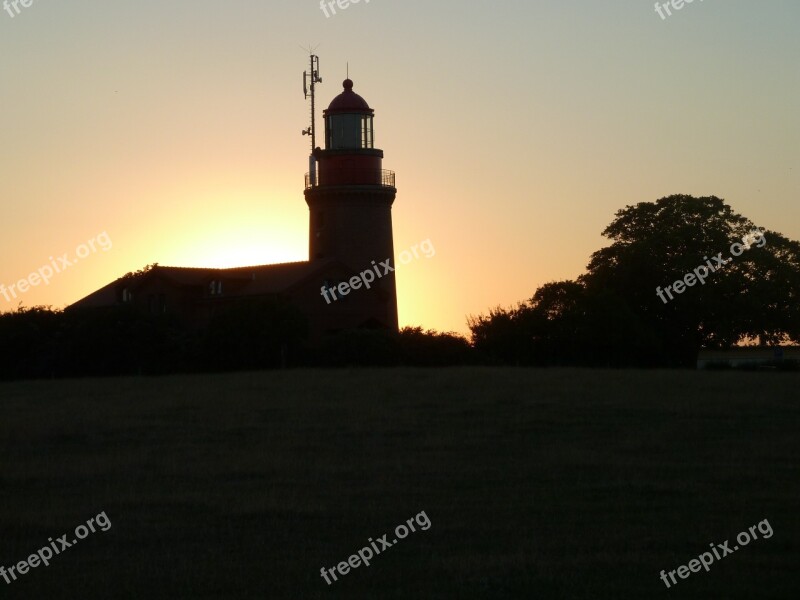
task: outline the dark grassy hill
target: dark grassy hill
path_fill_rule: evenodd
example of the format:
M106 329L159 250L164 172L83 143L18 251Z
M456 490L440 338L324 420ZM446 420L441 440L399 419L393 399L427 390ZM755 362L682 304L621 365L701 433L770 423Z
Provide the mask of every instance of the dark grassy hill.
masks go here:
M286 599L715 598L796 598L800 592L799 376L791 374L487 369L298 371L213 376L37 382L0 385L0 565L9 568L57 538L104 511L113 525L106 533L98 531L8 585L0 577L0 597L45 599ZM721 543L767 518L774 536L755 541L668 589L658 577ZM394 528L424 511L431 523L327 586L319 569L335 566L385 534L395 540Z

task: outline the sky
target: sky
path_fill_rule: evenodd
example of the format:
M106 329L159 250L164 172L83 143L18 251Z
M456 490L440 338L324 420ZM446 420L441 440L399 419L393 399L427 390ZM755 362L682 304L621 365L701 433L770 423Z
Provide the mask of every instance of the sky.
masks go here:
M600 235L620 208L674 194L716 195L759 226L800 240L800 37L798 0L697 0L661 17L650 0L508 0L501 2L370 0L322 11L318 0L157 0L37 0L0 10L0 283L7 287L50 264L54 275L8 300L0 295L0 312L33 305L67 306L124 274L154 263L171 266L222 267L308 260L308 209L302 193L310 143L301 133L310 123L301 85L311 45L320 57L317 115L341 90L348 68L355 89L375 110L375 145L385 151L384 168L396 171L398 193L393 209L395 254L429 239L437 254L397 268L399 324L467 333L467 317L530 298L541 284L583 274L592 252L610 243Z

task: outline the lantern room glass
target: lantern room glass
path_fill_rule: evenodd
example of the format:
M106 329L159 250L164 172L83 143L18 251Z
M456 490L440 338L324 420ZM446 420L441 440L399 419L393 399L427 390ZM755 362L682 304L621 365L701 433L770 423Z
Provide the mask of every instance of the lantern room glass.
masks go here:
M347 113L345 114L337 114L328 116L326 120L326 148L331 149L374 149L373 115Z

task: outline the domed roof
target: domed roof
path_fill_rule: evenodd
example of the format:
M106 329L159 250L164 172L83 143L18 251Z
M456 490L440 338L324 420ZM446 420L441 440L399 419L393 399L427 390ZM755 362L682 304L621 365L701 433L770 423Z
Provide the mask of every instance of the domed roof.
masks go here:
M349 113L353 112L366 113L370 113L375 112L369 106L367 102L359 95L353 92L353 81L347 78L343 83L344 90L341 94L334 98L325 113Z

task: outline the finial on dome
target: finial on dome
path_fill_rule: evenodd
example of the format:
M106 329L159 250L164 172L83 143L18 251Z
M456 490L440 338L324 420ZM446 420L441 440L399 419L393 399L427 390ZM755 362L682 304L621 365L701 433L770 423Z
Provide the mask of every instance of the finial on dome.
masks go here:
M373 112L366 101L352 89L354 85L352 80L348 78L343 81L343 91L331 101L325 114L348 113L366 113L370 114Z

